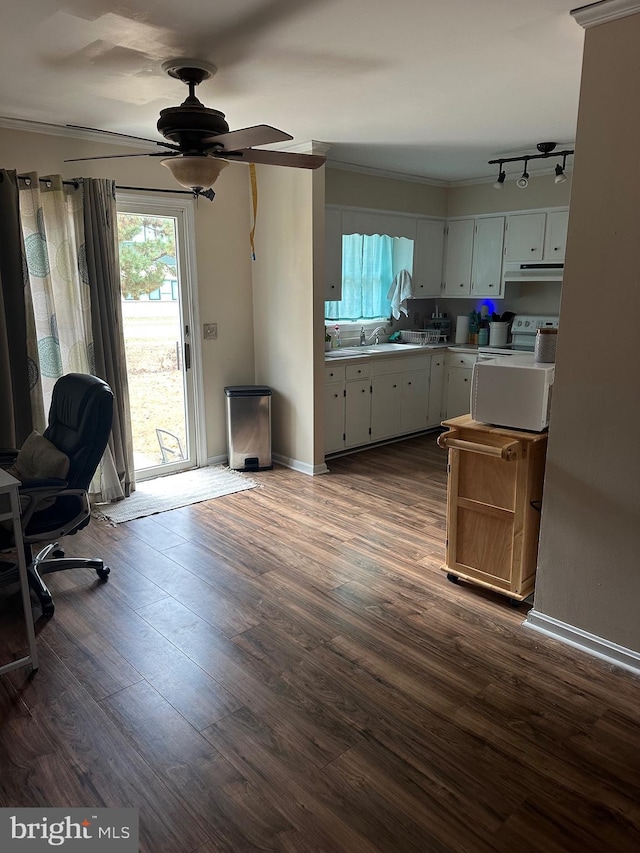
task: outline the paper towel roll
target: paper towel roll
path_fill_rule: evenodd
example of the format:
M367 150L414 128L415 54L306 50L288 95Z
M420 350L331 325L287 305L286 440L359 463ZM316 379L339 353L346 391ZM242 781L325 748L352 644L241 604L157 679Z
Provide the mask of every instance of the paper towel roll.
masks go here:
M468 343L469 329L469 317L466 315L458 315L456 322L455 343L459 344L464 343Z

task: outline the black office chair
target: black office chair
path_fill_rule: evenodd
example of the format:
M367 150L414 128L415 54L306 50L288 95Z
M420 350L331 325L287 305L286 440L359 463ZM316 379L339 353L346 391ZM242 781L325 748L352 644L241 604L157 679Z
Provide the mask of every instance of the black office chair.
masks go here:
M50 617L55 612L52 597L41 575L73 568L94 568L100 579L106 580L110 570L100 559L66 558L57 541L62 536L74 534L88 524L91 516L87 490L105 450L111 430L113 414L113 392L103 380L87 374L69 374L60 378L54 386L49 414L49 424L43 436L69 458L69 469L65 479L23 479L20 491L23 544L30 587L39 598L43 616ZM22 545L13 541L13 530L0 529L0 550ZM18 451L1 451L0 465L6 469L17 459ZM0 585L17 581L17 569L11 568L3 573L0 569ZM34 558L32 546L48 543Z

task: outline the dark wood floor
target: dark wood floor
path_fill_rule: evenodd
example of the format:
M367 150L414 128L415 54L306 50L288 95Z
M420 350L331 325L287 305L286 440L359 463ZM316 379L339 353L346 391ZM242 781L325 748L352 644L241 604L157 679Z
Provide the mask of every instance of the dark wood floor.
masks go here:
M37 623L41 670L32 678L25 669L0 678L0 806L135 806L140 808L141 850L150 853L283 851L306 853L446 851L540 853L639 851L640 847L640 679L521 627L527 608L511 609L506 599L466 586L450 584L442 572L445 523L445 457L430 435L336 460L327 476L313 478L280 468L256 475L264 487L114 527L98 520L67 542L67 553L105 556L113 571L105 585L83 570L49 577L57 606L53 619ZM0 601L5 627L0 663L8 658L15 597Z

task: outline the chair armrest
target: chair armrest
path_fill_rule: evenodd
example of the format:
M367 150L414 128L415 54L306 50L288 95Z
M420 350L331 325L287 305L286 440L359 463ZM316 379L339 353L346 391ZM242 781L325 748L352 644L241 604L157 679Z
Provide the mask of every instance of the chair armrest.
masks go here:
M49 501L54 504L61 499L72 502L72 506L65 509L64 516L57 519L56 526L48 528L48 532L57 538L74 531L83 520L89 518L91 512L88 494L84 489L57 489L45 487L28 490L20 495L22 501L24 497L29 499L28 505L22 508L21 518L24 542L31 542L44 541L41 534L42 524L35 518L36 530L29 531L29 523L35 511L47 513L50 508L54 512L56 508L44 502ZM67 512L67 509L73 509L73 505L77 505L75 512Z
M37 491L44 488L57 490L66 489L69 483L65 480L56 478L46 478L44 479L32 479L22 480L19 490L22 495L25 492Z

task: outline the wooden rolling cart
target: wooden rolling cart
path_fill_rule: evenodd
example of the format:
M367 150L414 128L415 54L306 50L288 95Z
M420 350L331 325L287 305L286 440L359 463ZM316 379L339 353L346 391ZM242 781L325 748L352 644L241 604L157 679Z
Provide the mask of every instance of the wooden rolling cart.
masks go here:
M521 431L492 426L474 421L468 414L442 422L449 430L438 437L438 446L448 449L447 532L446 563L442 568L453 582L463 579L496 591L509 597L515 606L533 592L536 571L540 517L547 443L547 434Z

